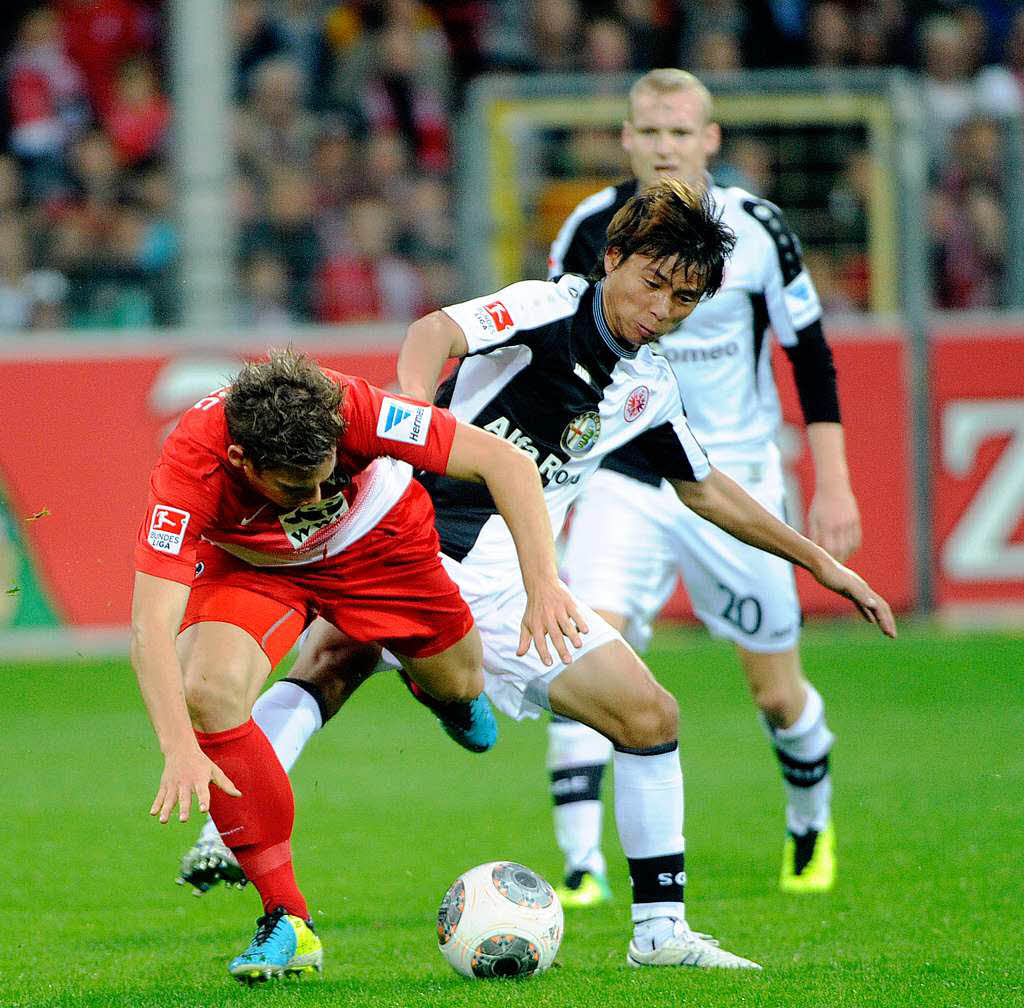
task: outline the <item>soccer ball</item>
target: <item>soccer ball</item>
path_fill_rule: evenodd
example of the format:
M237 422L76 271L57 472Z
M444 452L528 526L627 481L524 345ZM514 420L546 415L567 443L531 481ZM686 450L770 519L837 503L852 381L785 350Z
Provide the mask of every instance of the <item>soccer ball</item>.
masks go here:
M438 944L442 955L457 972L468 977L524 977L546 970L553 962L563 936L563 910L554 890L541 876L516 862L500 861L480 865L465 872L452 884L439 905L437 926Z

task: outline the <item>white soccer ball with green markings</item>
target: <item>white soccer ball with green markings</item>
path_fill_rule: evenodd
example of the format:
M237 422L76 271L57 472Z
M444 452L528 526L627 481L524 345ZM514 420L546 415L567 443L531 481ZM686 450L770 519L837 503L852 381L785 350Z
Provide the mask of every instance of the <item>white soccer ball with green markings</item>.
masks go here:
M438 912L437 934L440 953L457 972L468 977L526 977L546 970L554 962L564 931L563 910L554 890L540 875L516 862L500 861L480 865L461 874L445 894Z

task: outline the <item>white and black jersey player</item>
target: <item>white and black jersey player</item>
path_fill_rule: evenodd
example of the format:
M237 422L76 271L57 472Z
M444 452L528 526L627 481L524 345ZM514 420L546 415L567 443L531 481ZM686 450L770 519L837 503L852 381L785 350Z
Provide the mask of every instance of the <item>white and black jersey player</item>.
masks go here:
M706 197L678 182L666 181L628 203L613 220L601 281L526 282L432 314L412 324L399 356L398 379L404 393L430 397L448 358L463 359L441 395L456 415L516 444L533 459L541 473L550 512L556 523L608 453L632 440L687 504L736 536L807 567L820 582L855 602L864 616L892 636L895 632L890 609L858 576L765 510L730 478L710 465L687 425L670 367L647 346L685 318L703 297L718 288L732 235L716 218ZM751 968L755 966L689 929L684 908L683 790L678 750L678 707L616 630L580 602L581 627L561 627L567 636L586 631L570 662L529 655L522 625L526 589L508 532L490 496L425 479L434 501L444 564L469 605L483 641L485 679L491 700L513 717L529 716L547 708L586 723L613 742L616 816L632 882L632 935L627 954L630 965ZM352 682L351 649L332 626L317 620L289 678L316 691ZM294 748L299 732L280 733ZM273 730L266 733L277 750L278 738Z
M660 340L659 351L674 370L691 427L715 467L730 475L775 516L784 516L782 467L774 439L781 419L771 362L772 331L791 361L815 464L817 487L808 520L809 535L841 560L860 544L859 516L848 478L832 355L823 335L818 297L802 262L799 243L776 206L740 189L711 186L706 164L721 140L706 88L688 72L666 69L645 74L632 88L622 138L636 177L585 199L566 221L553 244L549 264L551 276L589 273L604 251L606 227L621 205L662 177L671 175L708 190L717 212L737 237L721 289ZM608 457L577 503L562 565L572 590L613 624L640 653L646 648L653 622L681 576L696 614L714 635L733 640L780 764L785 784L787 835L780 884L785 891L806 892L831 889L835 874L829 759L833 738L826 723L822 698L802 673L798 650L801 615L790 563L737 541L680 504L672 490L641 455L628 446ZM590 905L608 897L601 846L600 780L610 750L606 739L573 722L554 720L550 729L549 761L557 838L566 858L566 886L558 892L566 905Z

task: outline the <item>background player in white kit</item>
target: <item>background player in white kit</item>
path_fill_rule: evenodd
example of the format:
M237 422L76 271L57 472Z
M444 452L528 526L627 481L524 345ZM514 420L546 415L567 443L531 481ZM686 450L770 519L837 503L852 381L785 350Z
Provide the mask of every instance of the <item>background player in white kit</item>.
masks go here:
M706 167L721 143L709 92L697 78L679 69L655 69L639 79L631 89L622 138L635 178L585 199L568 218L552 245L549 274L591 273L604 249L604 233L614 213L633 195L669 176L710 191L714 203L737 238L722 288L659 342L674 371L690 425L716 467L727 473L773 514L784 516L782 468L774 439L780 417L766 328L770 324L793 366L815 468L816 488L808 516L808 535L842 561L860 545L859 512L849 482L831 353L822 333L818 296L801 261L799 244L775 206L740 189L713 186ZM798 652L800 609L790 564L738 541L679 503L673 490L628 445L608 458L577 501L562 566L571 588L642 652L650 640L651 626L681 575L697 615L713 634L733 641L779 761L785 783L787 835L779 884L788 892L830 890L835 877L829 758L833 737L826 724L822 697L803 675ZM557 841L565 856L565 883L558 893L567 906L588 906L610 898L601 848L600 782L613 747L607 739L577 722L555 718L549 728L549 764Z

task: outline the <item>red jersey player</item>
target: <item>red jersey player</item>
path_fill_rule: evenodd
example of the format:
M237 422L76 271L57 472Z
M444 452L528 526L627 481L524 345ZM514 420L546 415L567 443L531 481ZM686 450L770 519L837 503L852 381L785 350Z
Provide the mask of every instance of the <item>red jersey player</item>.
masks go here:
M547 635L564 661L586 627L556 573L554 547L537 468L527 454L478 428L459 423L447 410L383 392L360 379L321 369L302 355L284 350L245 367L233 384L195 404L169 436L151 478L149 505L137 541L131 643L133 665L166 762L151 813L166 823L177 804L181 821L188 820L193 791L260 894L264 911L250 946L228 966L233 976L247 982L320 969L323 953L295 879L289 845L295 808L287 775L251 715L252 704L273 667L313 618L321 615L356 641L378 641L399 657L412 679L439 700L470 701L483 691L481 642L468 608L438 559L439 544L429 497L411 475L411 466L485 484L512 530L529 594L520 643L524 654L532 641L548 663Z

